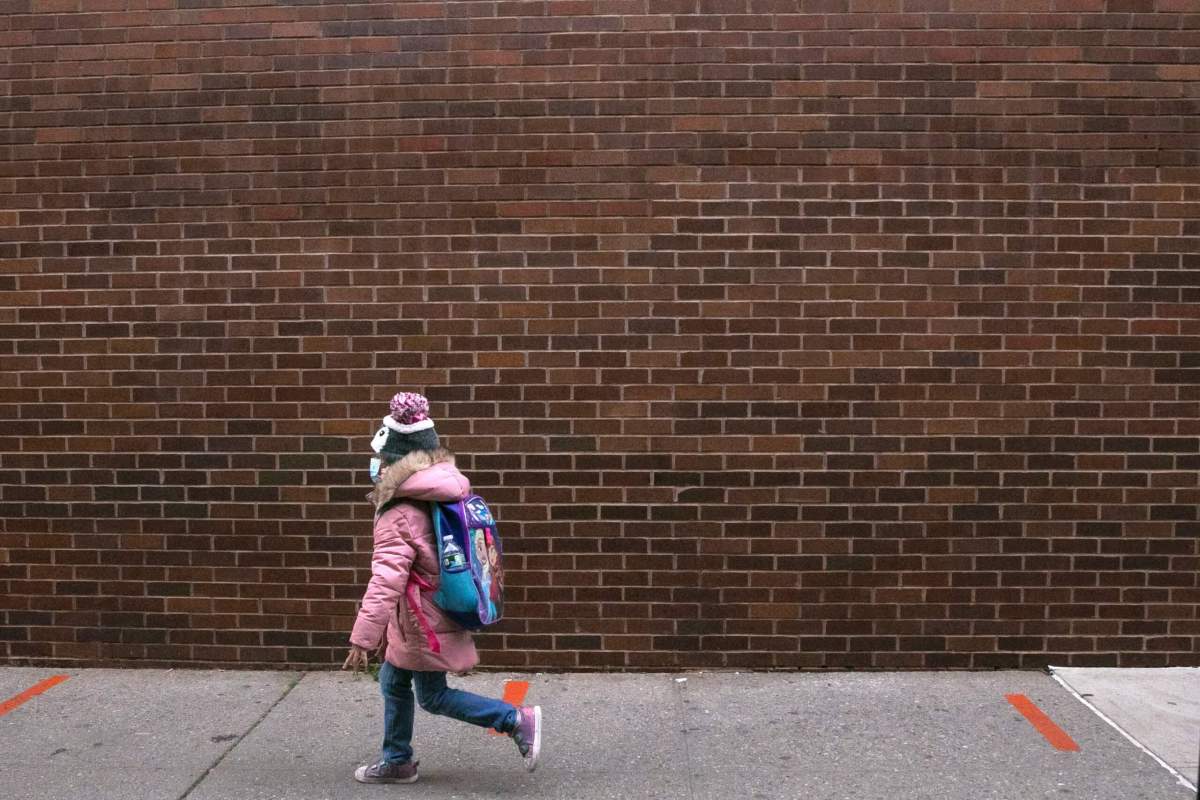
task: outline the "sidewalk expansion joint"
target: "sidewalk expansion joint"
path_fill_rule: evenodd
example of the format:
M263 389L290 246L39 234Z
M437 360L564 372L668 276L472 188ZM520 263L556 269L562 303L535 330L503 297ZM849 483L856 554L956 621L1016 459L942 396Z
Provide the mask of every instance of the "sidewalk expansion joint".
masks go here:
M1198 800L1200 800L1200 780L1195 785L1182 773L1127 731L1119 724L1104 713L1059 675L1055 673L1052 666L1049 670L1050 677L1081 703L1145 754L1150 756L1157 764L1167 770L1176 780L1178 784L1197 793Z
M178 800L186 800L192 793L225 758L261 724L266 718L290 693L300 681L306 676L308 672L300 672L289 682L282 693L242 735L235 737L230 744L206 770L179 796Z
M673 683L673 688L678 700L678 710L683 747L688 796L689 800L695 800L696 796L692 766L692 760L688 738L688 734L687 701L684 696L686 692L686 676L683 680L675 679Z

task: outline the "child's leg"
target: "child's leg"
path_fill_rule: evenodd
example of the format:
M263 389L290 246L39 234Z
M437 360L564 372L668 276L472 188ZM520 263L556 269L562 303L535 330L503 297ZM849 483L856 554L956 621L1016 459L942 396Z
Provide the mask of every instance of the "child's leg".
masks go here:
M384 735L382 751L383 760L390 763L403 763L411 761L413 753L411 743L413 729L414 703L412 688L412 672L397 668L384 660L379 672L380 689L384 699Z
M414 672L418 702L423 709L430 713L445 716L482 727L490 727L502 733L511 733L516 725L516 708L509 703L450 688L446 685L446 674L442 672Z

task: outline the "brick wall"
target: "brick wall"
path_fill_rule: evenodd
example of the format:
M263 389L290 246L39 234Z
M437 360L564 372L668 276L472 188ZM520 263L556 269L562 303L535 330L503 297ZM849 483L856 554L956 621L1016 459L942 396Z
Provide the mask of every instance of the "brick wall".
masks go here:
M0 0L0 662L283 665L338 663L368 569L367 442L395 389L426 391L443 436L500 515L508 553L510 620L482 640L488 665L525 668L955 667L1200 664L1200 65L1200 14L1193 0L593 0L342 3L253 0Z

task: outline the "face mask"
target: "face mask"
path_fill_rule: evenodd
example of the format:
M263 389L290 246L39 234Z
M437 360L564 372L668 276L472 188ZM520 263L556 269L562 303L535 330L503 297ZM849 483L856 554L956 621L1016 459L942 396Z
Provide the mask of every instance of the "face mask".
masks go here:
M370 461L369 472L372 483L378 483L381 477L382 461L380 458L372 458Z

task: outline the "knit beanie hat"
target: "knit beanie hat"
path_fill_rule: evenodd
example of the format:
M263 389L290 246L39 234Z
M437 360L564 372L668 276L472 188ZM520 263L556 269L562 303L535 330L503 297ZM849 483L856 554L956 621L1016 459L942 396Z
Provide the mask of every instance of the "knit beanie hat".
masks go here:
M388 461L398 460L414 450L433 450L439 448L439 440L433 420L429 418L429 404L427 398L417 393L402 392L395 395L390 401L390 414L382 418L383 426L376 433L371 443L372 450Z

